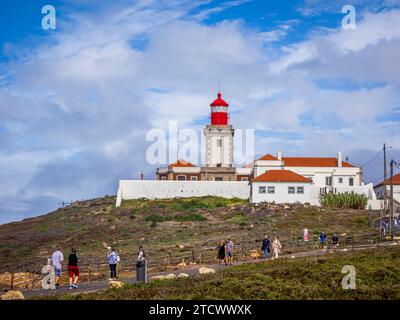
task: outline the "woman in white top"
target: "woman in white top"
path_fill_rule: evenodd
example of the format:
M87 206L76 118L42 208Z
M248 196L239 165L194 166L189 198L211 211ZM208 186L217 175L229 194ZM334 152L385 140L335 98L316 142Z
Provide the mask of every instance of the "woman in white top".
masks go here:
M282 246L278 238L276 237L273 242L272 245L273 252L274 254L274 258L277 259L279 255L280 251L281 253Z

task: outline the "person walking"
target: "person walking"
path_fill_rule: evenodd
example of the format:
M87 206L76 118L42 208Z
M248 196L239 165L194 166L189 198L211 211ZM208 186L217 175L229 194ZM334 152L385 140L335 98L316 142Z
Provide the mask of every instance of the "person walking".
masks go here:
M333 250L335 253L336 249L337 245L338 245L339 239L337 235L335 233L332 238L332 244Z
M272 246L274 257L274 259L277 259L279 255L280 251L281 253L282 246L278 238L276 236L272 244Z
M146 258L146 256L143 248L140 244L137 258L137 262L141 262L145 260Z
M55 284L56 288L59 288L60 286L59 280L62 275L62 264L64 260L64 257L62 252L61 251L60 247L58 247L56 251L52 254L51 261L52 266L54 267L55 275Z
M262 244L261 249L264 253L264 258L268 259L268 255L270 251L271 242L269 238L265 234L263 241L262 239Z
M108 280L116 280L117 276L117 265L120 259L115 249L113 248L111 248L111 250L108 254L108 262L110 270L110 279Z
M225 261L225 244L224 240L221 240L219 245L218 248L218 262L221 266Z
M75 248L72 248L70 254L68 258L68 265L69 279L70 289L76 289L78 288L77 284L79 277L80 274L78 265L79 261L79 257L77 253Z
M227 243L226 244L226 260L227 258L226 264L232 265L233 259L233 249L234 245L232 240L229 238Z
M324 249L325 244L327 236L326 235L324 231L321 231L320 234L319 238L320 244L321 249Z

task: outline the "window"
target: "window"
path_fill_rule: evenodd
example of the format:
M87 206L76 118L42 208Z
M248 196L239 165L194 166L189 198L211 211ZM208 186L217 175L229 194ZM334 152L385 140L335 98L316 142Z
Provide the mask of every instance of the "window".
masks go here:
M214 181L223 181L223 178L221 177L216 177L215 176Z
M166 176L161 176L161 180L166 180Z
M340 176L339 181L340 184L343 183L343 178L341 177Z
M295 194L295 187L291 186L289 186L288 189L288 193L291 194Z
M248 181L248 177L241 177L241 181Z
M261 194L265 194L266 192L266 187L264 186L260 186L259 189L259 193Z
M354 186L354 178L349 178L349 186Z
M275 187L273 186L269 186L268 189L268 194L275 194Z
M198 180L197 176L191 176L191 180L194 181Z
M218 147L222 147L222 139L217 139L217 145Z
M181 180L186 180L186 176L184 175L179 175L177 176L177 180L183 181Z
M332 177L326 177L326 186L332 186Z
M299 187L301 186L297 187L297 193L300 194L304 194L304 187L303 186Z

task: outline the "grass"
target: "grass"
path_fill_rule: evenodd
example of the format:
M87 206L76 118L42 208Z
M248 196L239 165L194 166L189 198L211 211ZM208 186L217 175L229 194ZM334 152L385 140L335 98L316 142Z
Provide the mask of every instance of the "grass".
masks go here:
M292 259L288 258L252 264L246 264L229 268L212 275L184 279L156 281L147 284L135 285L127 285L121 289L105 291L93 294L66 295L57 297L57 299L88 299L92 300L115 299L238 299L335 299L343 300L354 299L400 299L400 247L393 247L364 251L330 254L322 256ZM353 265L356 271L356 290L343 290L341 284L342 280L345 275L341 272L344 265Z

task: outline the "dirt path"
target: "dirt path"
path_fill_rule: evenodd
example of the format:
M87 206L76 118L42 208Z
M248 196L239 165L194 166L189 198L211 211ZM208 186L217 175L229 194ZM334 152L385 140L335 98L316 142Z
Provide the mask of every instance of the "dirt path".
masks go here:
M40 297L64 294L70 294L89 293L107 289L108 287L108 280L103 280L99 281L93 281L80 283L78 289L71 290L67 285L55 290L46 290L42 289L26 290L22 292L27 300L34 297ZM165 275L173 273L173 274L178 275L181 273L185 273L191 276L198 276L200 267L212 268L216 271L231 267L229 266L223 266L214 264L212 265L198 265L195 267L151 274L148 275L150 282L152 277L159 275ZM312 250L310 251L301 252L290 254L284 254L279 258L294 258L315 256L319 256L327 254L333 254L332 250L327 251L325 250ZM365 244L367 245L362 245L352 248L352 247L337 249L337 252L350 252L353 250L362 250L380 247L385 247L399 245L400 243L396 242L385 242L377 245ZM259 263L265 261L265 259L259 259L255 260L239 261L233 264L233 266L251 263ZM136 284L136 278L122 278L118 280L127 284Z

